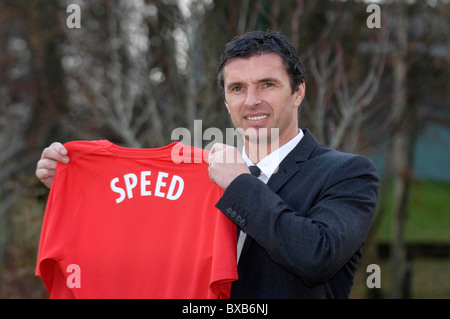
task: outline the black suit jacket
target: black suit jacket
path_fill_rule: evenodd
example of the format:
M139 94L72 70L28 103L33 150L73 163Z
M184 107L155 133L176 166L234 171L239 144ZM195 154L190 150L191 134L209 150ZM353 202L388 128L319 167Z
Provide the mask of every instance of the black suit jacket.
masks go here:
M247 236L238 266L239 279L232 285L231 298L348 298L363 245L374 216L378 197L379 179L375 166L366 157L335 151L320 145L308 130L304 130L305 136L280 164L279 168L266 184L249 174L241 174L230 184L216 206L246 232Z

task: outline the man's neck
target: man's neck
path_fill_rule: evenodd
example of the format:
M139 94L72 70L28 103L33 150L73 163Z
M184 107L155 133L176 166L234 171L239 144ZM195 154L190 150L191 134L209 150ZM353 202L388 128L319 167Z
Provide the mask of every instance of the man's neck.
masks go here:
M279 145L272 145L272 143L261 143L253 142L246 140L245 143L245 151L249 159L254 163L258 163L265 157L274 151L279 148Z
M299 140L303 137L303 133L297 127L297 131L288 138L284 138L276 139L271 140L271 143L265 142L264 143L260 142L258 144L258 140L251 140L247 138L244 141L244 147L245 153L252 163L257 164L264 158L270 154L274 152L291 141L295 138Z
M245 145L244 146L245 151L248 158L255 164L259 163L261 160L287 143L297 136L299 130L297 127L295 133L291 134L287 137L279 138L267 139L270 140L266 142L262 142L257 139L256 140L250 139L246 137L244 140Z

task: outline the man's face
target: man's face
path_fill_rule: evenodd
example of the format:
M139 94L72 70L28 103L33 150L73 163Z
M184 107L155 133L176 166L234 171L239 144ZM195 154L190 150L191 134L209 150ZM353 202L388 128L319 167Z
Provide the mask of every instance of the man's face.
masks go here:
M232 121L236 128L241 128L246 132L253 132L249 128L255 129L255 133L245 137L251 142L266 137L270 143L270 128L279 128L279 146L283 145L298 133L298 123L297 116L298 108L304 96L305 86L303 82L296 92L292 93L289 76L280 56L274 53L267 53L247 58L234 58L228 61L223 69L224 75L225 103Z

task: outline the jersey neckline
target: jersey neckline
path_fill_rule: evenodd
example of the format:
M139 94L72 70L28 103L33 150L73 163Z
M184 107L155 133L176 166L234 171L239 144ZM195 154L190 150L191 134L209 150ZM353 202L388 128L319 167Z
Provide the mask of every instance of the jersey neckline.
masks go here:
M165 146L154 148L139 148L123 147L106 140L98 140L97 143L107 151L119 157L124 158L149 159L170 160L176 163L200 163L205 162L209 152L203 149L185 145L183 143L176 141Z
M108 151L120 157L135 158L146 158L144 159L153 158L158 158L160 159L166 157L170 158L171 156L172 148L180 142L174 142L170 144L161 147L153 148L136 148L126 147L120 146L111 142L107 140L99 140L100 145Z

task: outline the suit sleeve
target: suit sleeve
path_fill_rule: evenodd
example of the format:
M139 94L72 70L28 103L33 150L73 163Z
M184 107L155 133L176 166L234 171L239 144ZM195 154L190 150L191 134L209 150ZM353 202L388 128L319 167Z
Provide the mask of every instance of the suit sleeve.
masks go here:
M377 172L372 162L363 156L356 156L343 161L332 169L321 185L311 185L312 191L305 191L305 186L296 188L294 183L289 191L284 190L283 194L288 197L309 198L314 197L313 204L307 207L292 207L266 185L250 174L242 174L231 183L216 206L230 218L244 231L266 250L272 259L303 280L308 286L312 287L325 283L344 266L351 257L364 243L374 215L378 194L379 181Z

